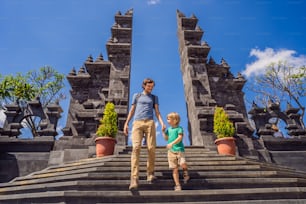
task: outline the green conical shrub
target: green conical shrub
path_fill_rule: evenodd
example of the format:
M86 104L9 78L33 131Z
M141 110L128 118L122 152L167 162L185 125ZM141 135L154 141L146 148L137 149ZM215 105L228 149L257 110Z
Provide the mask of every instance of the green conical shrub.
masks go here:
M235 130L233 122L230 121L228 116L224 109L221 107L217 107L215 108L214 117L214 125L213 132L216 134L217 138L229 137L233 137L235 133Z
M111 137L115 138L117 134L118 130L117 121L117 114L115 110L115 106L113 103L109 102L106 105L104 110L102 119L100 120L100 124L96 132L96 135L99 137Z

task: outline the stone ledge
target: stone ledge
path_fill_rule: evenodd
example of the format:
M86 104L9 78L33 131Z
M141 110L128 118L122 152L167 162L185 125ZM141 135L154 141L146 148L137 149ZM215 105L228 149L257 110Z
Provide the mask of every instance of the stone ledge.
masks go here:
M53 136L47 136L37 137L29 139L20 139L13 137L5 137L1 136L0 139L0 152L49 152L53 149L54 141L55 141Z
M262 136L262 138L264 142L265 147L269 150L274 151L298 151L305 150L306 152L306 137L302 137L284 138L276 138L272 136Z

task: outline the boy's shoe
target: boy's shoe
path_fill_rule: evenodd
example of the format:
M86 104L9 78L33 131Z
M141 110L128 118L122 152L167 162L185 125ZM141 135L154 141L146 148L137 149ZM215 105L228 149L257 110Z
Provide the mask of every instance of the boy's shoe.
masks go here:
M132 190L137 190L138 188L138 183L137 179L131 179L130 186L129 185L129 190L134 191Z
M182 190L180 185L174 187L174 191L181 191Z
M149 174L147 177L147 181L148 183L152 183L157 179L153 174Z
M184 184L188 184L187 183L190 179L190 177L187 172L184 172L183 178L184 182Z

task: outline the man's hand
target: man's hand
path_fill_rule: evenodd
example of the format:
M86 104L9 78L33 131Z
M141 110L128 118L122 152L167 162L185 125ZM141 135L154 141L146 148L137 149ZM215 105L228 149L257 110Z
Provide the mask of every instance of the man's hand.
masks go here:
M166 129L166 125L164 124L162 124L162 131L164 132Z
M125 136L128 136L128 128L129 130L128 124L125 124L124 127L123 131L124 131Z

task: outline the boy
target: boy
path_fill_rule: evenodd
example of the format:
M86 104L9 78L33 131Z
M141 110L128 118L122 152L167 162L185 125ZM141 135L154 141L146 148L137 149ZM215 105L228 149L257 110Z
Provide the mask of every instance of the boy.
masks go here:
M180 125L179 127L180 118L179 114L175 112L172 112L167 115L167 121L170 126L170 127L166 129L166 132L164 128L163 130L163 136L168 142L167 146L168 152L168 156L169 168L173 170L173 177L175 184L174 190L176 191L180 191L181 187L179 179L179 171L178 169L180 165L183 169L183 173L184 183L187 183L190 178L188 174L188 168L187 166L184 151L185 153L184 146L182 141L183 135L183 129Z

